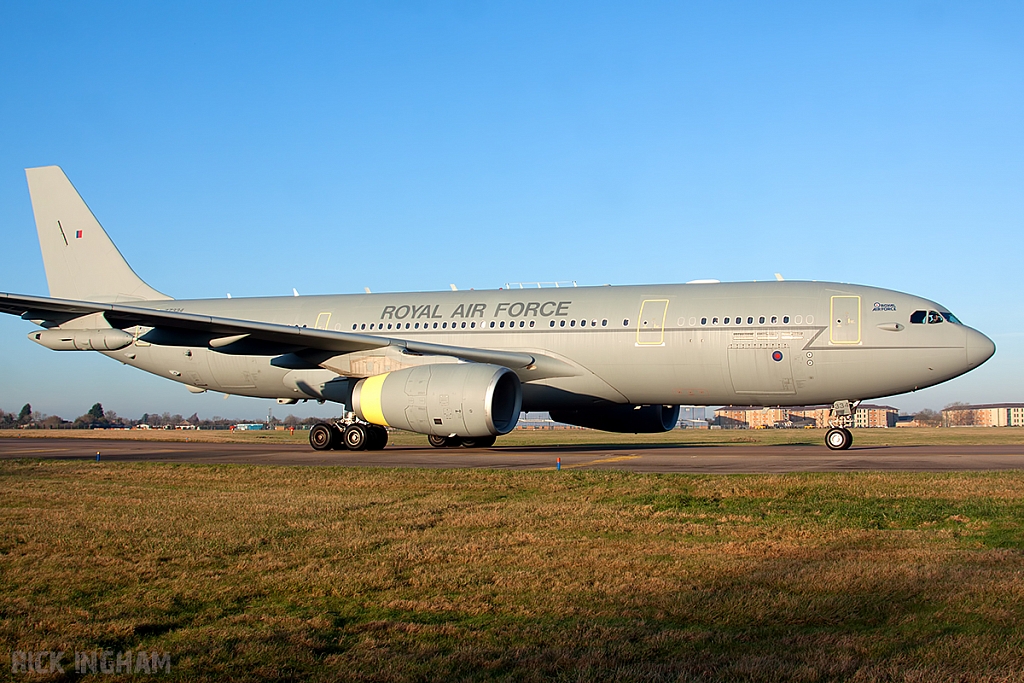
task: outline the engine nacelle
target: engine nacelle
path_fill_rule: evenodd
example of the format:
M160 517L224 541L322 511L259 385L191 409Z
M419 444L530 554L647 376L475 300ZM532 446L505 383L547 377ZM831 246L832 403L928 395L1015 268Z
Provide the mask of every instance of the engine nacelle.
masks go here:
M557 422L611 432L630 433L658 433L672 430L677 424L680 411L679 406L648 405L639 406L629 405L604 405L580 410L550 410L551 419Z
M52 350L81 350L112 351L121 349L130 345L134 339L133 335L117 328L107 328L105 329L53 329L33 332L28 335L29 339Z
M507 368L488 364L463 363L423 365L362 379L355 386L352 392L351 408L362 419L373 424L394 427L420 433L440 436L481 437L506 434L516 426L521 411L522 395L520 382L516 374Z

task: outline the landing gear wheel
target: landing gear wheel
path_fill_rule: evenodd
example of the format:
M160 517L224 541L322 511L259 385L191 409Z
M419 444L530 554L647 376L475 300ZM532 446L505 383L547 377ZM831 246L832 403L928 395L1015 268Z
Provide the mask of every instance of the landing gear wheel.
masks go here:
M322 451L332 449L337 441L334 428L330 425L325 423L318 423L311 428L309 438L310 445L315 450Z
M497 436L490 435L492 436L466 438L462 439L462 446L468 448L488 448L494 445Z
M352 424L346 427L343 434L344 444L349 450L357 451L366 450L369 444L370 437L366 425L358 424Z
M826 432L825 440L827 447L832 450L848 450L852 444L853 439L852 434L848 429L842 428L831 428Z
M368 434L368 439L367 450L380 450L384 449L388 441L388 431L383 427L374 425L367 428Z
M439 448L456 448L463 444L463 439L456 436L452 437L432 435L428 435L428 441L432 447Z

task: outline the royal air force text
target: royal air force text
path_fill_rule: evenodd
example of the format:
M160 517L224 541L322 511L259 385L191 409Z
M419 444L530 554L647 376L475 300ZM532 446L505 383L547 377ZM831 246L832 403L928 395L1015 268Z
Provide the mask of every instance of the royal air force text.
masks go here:
M456 318L460 319L483 318L488 317L488 303L464 303L456 306L450 314L444 315L440 310L441 306L433 304L411 305L385 305L379 318L383 320L448 319ZM494 305L493 317L509 316L514 318L531 317L539 317L546 318L567 316L571 301L550 301L544 302L534 301L532 302L502 302Z

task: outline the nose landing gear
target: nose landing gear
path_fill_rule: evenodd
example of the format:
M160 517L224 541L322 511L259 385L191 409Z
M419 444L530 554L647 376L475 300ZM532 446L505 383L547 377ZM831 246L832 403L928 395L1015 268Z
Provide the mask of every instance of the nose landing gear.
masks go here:
M852 446L853 438L850 428L853 424L853 416L859 401L840 400L833 403L828 430L825 437L826 446L832 450L847 450Z

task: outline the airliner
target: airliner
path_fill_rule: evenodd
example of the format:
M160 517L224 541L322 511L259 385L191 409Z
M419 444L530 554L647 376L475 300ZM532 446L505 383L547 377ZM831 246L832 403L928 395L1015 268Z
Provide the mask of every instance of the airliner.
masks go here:
M36 324L28 339L56 351L95 351L112 359L185 385L193 393L210 391L276 400L284 405L307 400L344 404L344 418L315 425L309 432L313 449L384 449L390 428L425 434L434 447L488 447L515 427L522 411L546 411L557 422L614 432L651 433L674 429L681 405L832 406L825 444L834 451L850 448L852 417L859 401L909 392L945 382L978 367L996 352L992 341L934 301L896 291L843 283L787 281L677 284L176 300L148 286L130 267L60 167L27 168L26 172L50 296L0 293L0 310Z

